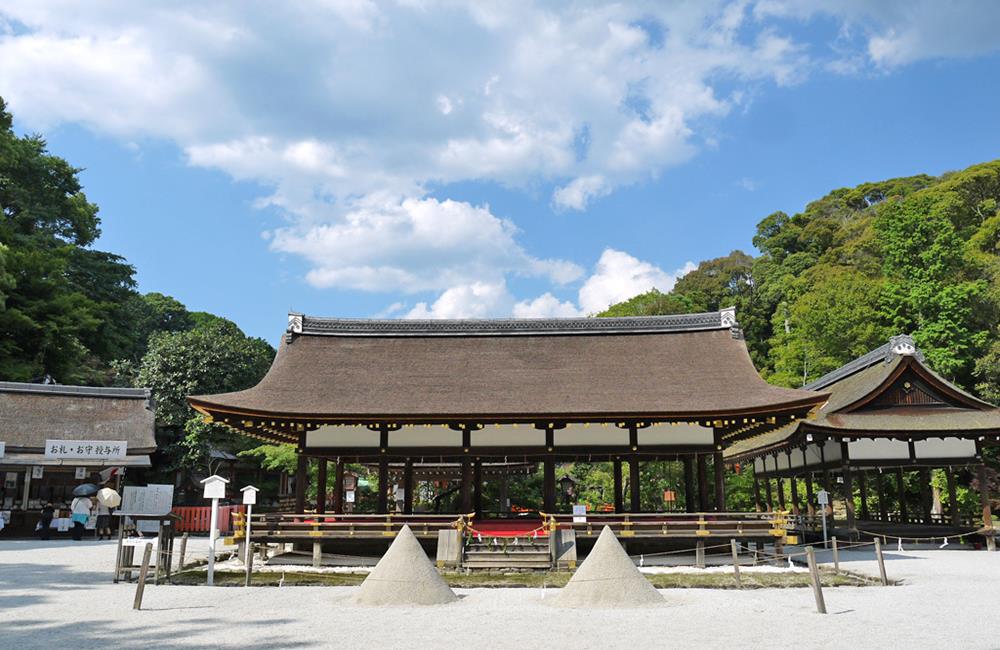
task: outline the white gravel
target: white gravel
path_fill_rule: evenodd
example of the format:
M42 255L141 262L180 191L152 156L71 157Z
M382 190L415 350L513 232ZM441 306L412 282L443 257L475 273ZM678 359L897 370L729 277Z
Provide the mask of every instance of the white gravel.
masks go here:
M131 610L135 585L111 583L114 542L0 541L0 648L140 648L244 647L523 648L544 644L572 648L721 646L823 648L1000 648L1000 553L942 550L888 551L888 575L905 581L904 586L826 589L828 616L815 615L810 589L724 590L663 590L669 603L663 607L607 610L556 610L540 606L554 591L535 589L457 589L461 601L437 607L362 608L349 603L357 587L293 587L271 588L147 586L143 612ZM871 553L841 553L844 567L874 575L876 568ZM204 554L205 540L191 538L188 552Z

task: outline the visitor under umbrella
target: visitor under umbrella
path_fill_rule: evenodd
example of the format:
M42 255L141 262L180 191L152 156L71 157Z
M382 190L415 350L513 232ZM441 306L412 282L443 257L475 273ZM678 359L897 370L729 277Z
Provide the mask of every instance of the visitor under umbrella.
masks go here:
M73 523L72 539L76 541L81 541L85 530L85 526L91 514L92 506L91 497L99 491L96 485L87 483L76 487L73 491L75 497L71 505L71 519Z
M103 487L97 493L97 525L98 539L111 539L111 509L121 504L121 496L113 488Z

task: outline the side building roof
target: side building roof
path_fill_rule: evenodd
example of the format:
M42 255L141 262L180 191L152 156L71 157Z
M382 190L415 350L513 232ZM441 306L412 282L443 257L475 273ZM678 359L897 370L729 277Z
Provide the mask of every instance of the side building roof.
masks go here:
M735 443L725 450L726 460L740 460L801 443L801 438L810 432L848 437L868 435L897 435L935 433L941 435L975 435L979 433L1000 433L1000 409L964 391L931 370L909 335L894 336L889 342L831 372L806 386L806 390L821 390L829 392L829 398L809 420L796 421ZM910 404L876 403L877 399L891 389L903 376L916 378L943 401Z
M257 386L240 392L189 397L193 407L211 416L278 417L350 422L548 421L554 419L577 421L639 417L688 418L805 412L826 398L820 393L770 386L756 372L731 309L718 312L651 317L506 320L358 320L315 318L291 313L286 335L270 370Z
M0 439L5 442L8 451L42 451L47 439L78 440L124 440L130 454L150 453L156 449L154 433L154 417L148 389L112 388L36 384L12 382L0 382Z

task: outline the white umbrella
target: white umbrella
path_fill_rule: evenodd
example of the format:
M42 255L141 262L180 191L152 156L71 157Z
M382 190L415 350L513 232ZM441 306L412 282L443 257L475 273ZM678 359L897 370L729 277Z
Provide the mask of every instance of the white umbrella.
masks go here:
M114 489L108 488L101 488L97 494L97 500L103 505L110 508L117 507L121 502L121 497Z

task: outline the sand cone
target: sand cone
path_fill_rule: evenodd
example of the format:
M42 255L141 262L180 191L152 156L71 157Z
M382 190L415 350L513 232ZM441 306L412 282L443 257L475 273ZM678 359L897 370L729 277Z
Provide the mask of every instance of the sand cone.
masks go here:
M663 603L663 597L637 569L610 528L605 526L590 553L567 584L550 602L555 606L580 608L589 607L633 607Z
M409 528L404 525L387 551L360 587L354 599L357 604L374 606L395 605L433 605L453 602L458 598L444 581Z

